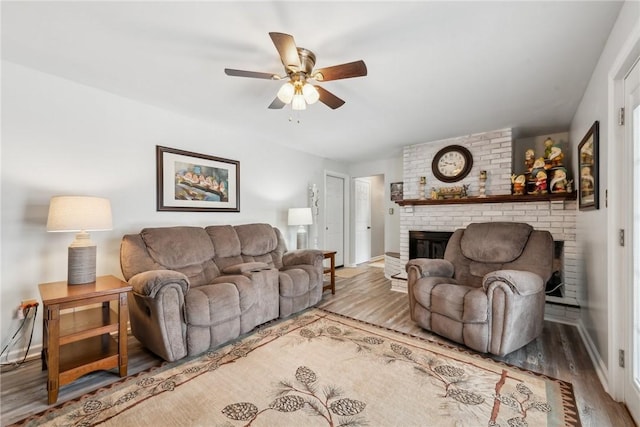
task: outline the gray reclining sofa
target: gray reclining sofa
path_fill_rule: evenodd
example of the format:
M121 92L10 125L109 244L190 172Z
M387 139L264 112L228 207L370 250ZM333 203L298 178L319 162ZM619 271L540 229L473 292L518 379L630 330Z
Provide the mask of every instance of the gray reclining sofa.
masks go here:
M172 361L201 353L250 331L258 325L280 317L286 317L318 303L322 297L323 277L322 252L318 250L300 250L288 252L280 231L268 224L247 224L235 226L227 225L203 227L179 226L175 227L145 228L138 234L130 234L123 237L120 254L123 277L134 287L129 299L130 324L133 334L144 346L167 361Z

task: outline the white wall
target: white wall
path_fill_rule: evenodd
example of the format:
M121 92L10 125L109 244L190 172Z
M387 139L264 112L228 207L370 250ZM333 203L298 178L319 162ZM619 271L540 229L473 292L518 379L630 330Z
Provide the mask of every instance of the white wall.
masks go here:
M308 186L313 183L322 186L324 169L344 171L343 165L269 143L262 136L260 129L229 129L222 123L200 121L81 85L8 62L2 61L2 170L0 314L2 345L6 343L17 322L14 316L21 299L39 298L38 283L66 279L67 248L74 236L70 233L46 233L45 228L49 201L52 195L94 195L110 198L115 228L107 232L93 232L92 237L98 246L97 273L120 276L119 247L122 234L136 232L146 226L229 224L264 222L278 226L288 239L289 247L295 244L295 233L286 226L287 208L295 206L308 206ZM188 213L156 211L156 144L240 161L241 212L237 213ZM39 318L33 344L41 344L41 324Z
M599 163L600 167L599 181L600 210L579 211L576 218L577 231L576 240L583 254L583 263L578 269L583 275L584 291L581 297L581 322L600 359L601 364L608 368L610 360L608 346L610 326L608 308L608 300L609 288L618 285L608 282L607 258L616 257L615 238L607 228L607 224L618 215L606 207L606 190L611 198L617 198L619 189L609 185L609 176L616 171L608 171L609 158L616 155L616 141L609 138L617 124L611 120L614 116L609 107L609 101L613 95L610 90L610 82L609 73L619 53L638 24L640 16L640 2L627 1L624 5L603 51L579 106L570 126L570 138L571 148L575 153L579 143L594 121L599 121L600 129ZM577 171L577 158L573 159L573 169ZM602 257L605 250L609 257Z

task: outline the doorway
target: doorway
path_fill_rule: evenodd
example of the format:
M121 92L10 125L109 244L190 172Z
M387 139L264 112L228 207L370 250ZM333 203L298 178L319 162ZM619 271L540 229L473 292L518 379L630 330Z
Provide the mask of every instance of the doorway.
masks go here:
M354 180L354 213L353 217L354 225L354 259L356 264L384 258L385 246L385 222L386 218L385 189L384 174L355 178Z
M345 238L347 235L347 221L345 220L347 211L347 187L348 177L339 173L325 172L325 213L324 250L336 251L335 260L336 267L344 266L345 262Z

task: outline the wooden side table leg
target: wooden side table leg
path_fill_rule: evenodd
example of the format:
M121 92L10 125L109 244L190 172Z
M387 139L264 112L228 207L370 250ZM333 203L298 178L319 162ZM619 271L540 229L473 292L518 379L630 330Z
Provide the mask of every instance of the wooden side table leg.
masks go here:
M128 359L127 350L127 324L128 316L127 293L124 292L119 294L119 330L118 335L119 357L119 374L121 378L127 376Z
M332 294L335 294L335 254L330 255L330 276L331 290Z
M53 404L57 401L59 388L59 349L59 305L48 306L45 313L48 331L47 348L47 357L48 379L47 385L48 395L48 404Z
M45 371L47 368L47 362L48 340L48 327L47 323L48 309L45 305L44 312L42 321L43 325L43 337L42 341L43 343L43 347L41 353L41 357L42 371Z

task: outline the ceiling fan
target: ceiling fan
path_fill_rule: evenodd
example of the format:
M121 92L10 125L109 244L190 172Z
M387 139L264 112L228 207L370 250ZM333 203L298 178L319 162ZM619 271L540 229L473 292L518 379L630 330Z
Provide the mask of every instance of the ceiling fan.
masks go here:
M284 33L270 32L269 34L280 56L286 74L282 76L270 73L240 70L225 68L225 73L230 76L247 77L274 80L287 80L278 92L276 97L268 108L273 109L280 109L291 102L293 111L306 109L306 105L319 101L333 109L341 107L345 101L318 85L311 84L308 80L314 80L318 82L322 82L363 76L367 76L367 68L363 60L312 70L315 65L316 57L312 51L296 46L293 36Z

